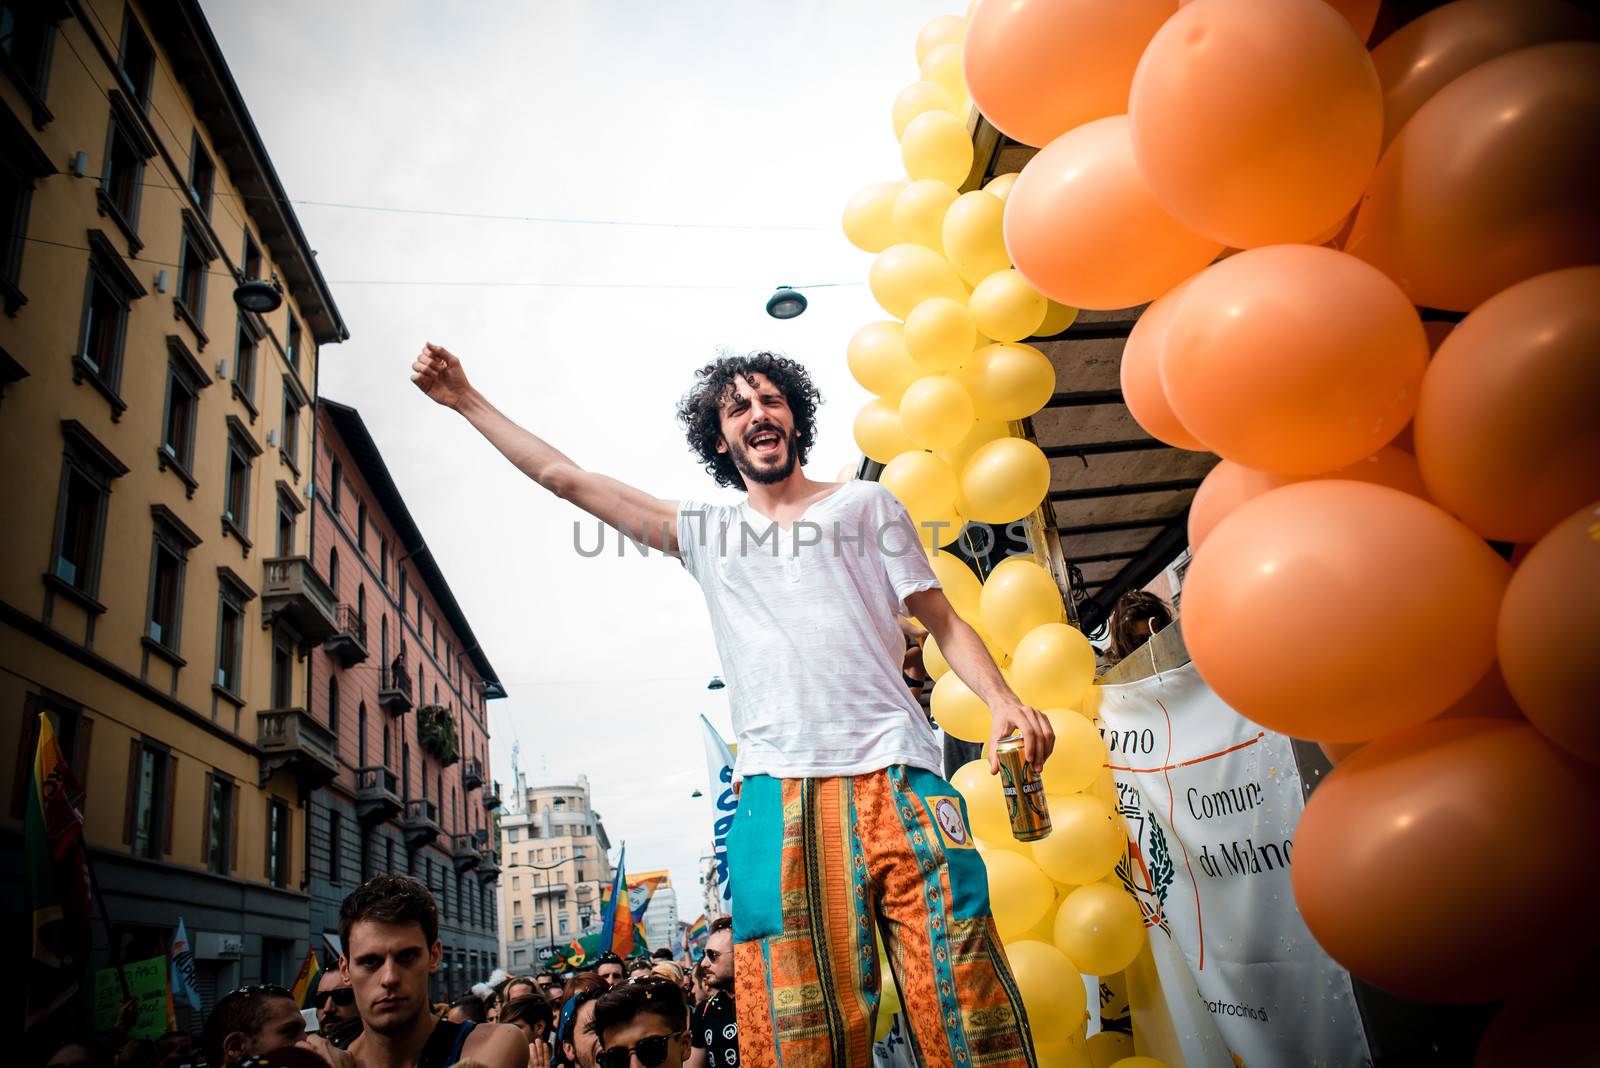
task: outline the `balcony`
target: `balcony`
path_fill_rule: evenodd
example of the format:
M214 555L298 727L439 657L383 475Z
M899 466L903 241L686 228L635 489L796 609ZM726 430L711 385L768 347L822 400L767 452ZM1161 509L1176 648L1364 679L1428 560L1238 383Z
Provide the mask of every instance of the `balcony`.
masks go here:
M569 889L569 885L564 882L558 882L542 885L536 885L531 888L531 893L533 897L550 894L565 894Z
M288 623L308 646L320 644L337 631L336 602L331 590L305 557L291 556L264 559L264 584L260 595L264 627L280 619Z
M480 861L480 852L471 835L463 834L451 835L451 857L456 872L460 873L477 867Z
M462 773L463 785L466 790L478 789L484 782L482 765L477 759L473 758L464 759Z
M301 708L263 710L258 712L258 746L261 750L261 785L279 770L288 769L309 789L324 786L334 778L339 768L335 736Z
M452 766L461 758L452 708L439 704L422 704L417 708L417 723L419 743L422 749L433 756L442 767Z
M350 604L338 604L336 616L336 630L324 643L324 648L341 662L343 667L348 668L367 659L366 632L365 619Z
M477 872L481 882L486 883L496 881L500 873L499 855L498 850L492 847L481 848Z
M391 714L396 716L403 715L412 709L412 680L403 658L397 657L393 664L385 667L381 670L378 696L379 704Z
M395 773L386 767L374 766L360 768L357 773L357 786L356 797L358 818L363 825L372 826L394 818L401 812L403 806L399 797Z
M409 849L415 850L434 841L440 833L435 803L424 799L410 799L405 802L404 812L401 823L403 836Z
M500 807L502 803L500 784L496 781L483 784L483 804L485 809L491 811Z

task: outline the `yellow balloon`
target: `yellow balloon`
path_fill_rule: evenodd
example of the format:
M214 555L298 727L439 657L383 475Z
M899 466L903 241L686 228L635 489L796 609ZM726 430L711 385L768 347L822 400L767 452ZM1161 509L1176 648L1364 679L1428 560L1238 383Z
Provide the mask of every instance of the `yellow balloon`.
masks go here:
M960 107L965 108L969 99L969 92L964 78L962 44L951 42L933 48L920 60L919 67L922 79L932 81L942 86Z
M1009 523L1029 515L1045 498L1050 484L1050 463L1036 444L1026 439L1008 437L993 441L979 448L963 466L959 486L962 505L969 518L988 523Z
M864 389L895 403L912 382L926 374L926 370L910 357L904 342L902 324L893 321L879 320L864 325L851 338L847 346L847 363L852 375Z
M842 224L846 238L863 251L876 253L898 242L899 238L893 224L892 213L895 200L907 183L903 181L886 181L871 184L858 191L847 204L843 213Z
M932 179L923 179L908 183L897 196L893 208L894 228L901 241L920 245L942 255L942 227L945 214L958 197L956 190L945 182Z
M1108 1031L1101 1031L1088 1037L1087 1046L1092 1068L1110 1068L1116 1061L1134 1055L1134 1045L1132 1036L1124 1032Z
M1000 648L1011 654L1025 635L1036 627L1044 624L1064 621L1065 613L1059 588L1048 571L1028 556L1013 556L1000 563L984 582L980 596L980 611L987 632Z
M978 335L970 313L963 303L944 297L935 297L916 306L905 321L903 333L906 350L914 360L930 372L945 372L957 368L973 353Z
M1044 319L1035 332L1036 337L1052 337L1061 333L1073 325L1079 313L1079 309L1050 300Z
M932 81L919 80L908 84L897 96L892 107L892 122L896 139L900 139L910 121L918 115L933 110L943 111L959 117L962 112L956 102L942 86Z
M905 435L896 406L881 398L875 398L862 408L854 421L854 439L864 455L880 463L886 464L903 453L916 450L916 445Z
M1035 414L1048 402L1055 389L1055 370L1049 359L1037 349L1025 344L999 343L979 348L956 373L973 397L978 418L993 420L1019 420Z
M914 523L919 523L929 517L940 517L952 511L955 492L955 477L945 462L927 452L914 451L903 453L889 461L880 476L879 482L904 504ZM900 545L891 535L885 535L886 543L895 546Z
M985 838L974 835L974 843L987 862L987 858L995 852L1007 852L1016 854L1032 862L1032 853L1029 843L1020 842L1010 836L1009 828L1007 834L999 838Z
M1033 856L1041 870L1056 882L1080 885L1096 882L1112 872L1125 854L1127 844L1125 834L1111 805L1099 799L1081 793L1048 799L1053 828L1051 836L1033 843Z
M960 45L964 37L966 25L966 21L962 16L949 14L934 17L921 28L916 39L916 61L920 66L931 51L943 45L950 44Z
M1054 944L1084 973L1099 976L1112 975L1125 969L1133 963L1146 944L1146 932L1139 905L1119 886L1098 882L1082 886L1071 892L1059 907L1054 920Z
M1046 1045L1058 1044L1083 1028L1087 997L1081 975L1068 958L1052 945L1035 941L1019 941L1006 945L1005 952L1026 1011L1035 1042Z
M981 759L968 762L957 769L950 781L964 799L967 809L968 821L973 834L989 840L997 841L1013 837L1008 813L999 778L990 773L987 760Z
M1003 201L986 191L972 191L960 195L947 209L942 225L942 247L945 254L966 283L976 286L995 273L1007 270L1012 266L1002 235Z
M1062 1042L1045 1045L1035 1044L1035 1054L1039 1068L1093 1068L1086 1042L1080 1031L1070 1034Z
M967 564L959 557L951 553L940 553L931 557L930 564L945 594L958 616L973 625L981 621L980 608L981 582Z
M1093 682L1096 661L1093 648L1080 631L1064 622L1039 627L1025 635L1013 653L1013 671L1017 681L1017 694L1026 703L1036 708L1071 708L1080 702ZM1072 792L1080 786L1062 792Z
M1007 199L1012 186L1019 175L1018 172L1011 172L993 177L983 188L983 191L991 194L1003 202Z
M981 743L990 736L991 715L987 705L952 671L936 681L930 700L930 706L934 718L947 734L965 741Z
M1014 342L1034 335L1042 323L1048 307L1048 299L1025 280L1019 271L1012 268L992 272L976 284L969 302L977 328L985 335L1001 342Z
M924 667L930 679L933 679L936 683L952 670L939 649L936 639L930 634L924 641L922 656Z
M927 111L913 118L907 125L901 139L901 155L908 177L913 180L934 179L956 188L965 182L973 164L973 145L964 122L946 111Z
M937 451L939 456L947 461L959 476L970 458L976 453L978 449L992 441L1000 440L1010 436L1009 426L1002 421L981 419L976 421L964 439L949 449Z
M1099 715L1100 703L1103 698L1103 694L1099 686L1091 685L1074 707L1079 714L1091 722L1095 721Z
M1142 1056L1128 1056L1112 1063L1110 1068L1168 1068L1167 1063L1154 1057Z
M1010 852L1000 852L986 859L991 911L1003 941L1016 939L1040 922L1047 914L1054 900L1054 889L1048 877L1030 860Z
M1053 794L1069 795L1086 789L1093 783L1107 763L1108 753L1097 728L1082 717L1068 710L1041 706L1049 715L1056 736L1054 747L1042 770L1042 777L1047 799Z
M948 512L921 520L918 524L918 536L925 550L931 551L936 547L941 549L954 543L959 537L966 523L966 519L957 507Z
M903 426L908 436L922 447L930 450L950 447L966 436L975 419L972 399L961 384L946 375L929 375L912 383L902 397L899 409Z
M891 246L878 254L869 271L869 286L874 297L883 309L897 319L904 320L917 305L928 299L943 296L965 304L968 294L957 273L942 256L925 247L908 242Z

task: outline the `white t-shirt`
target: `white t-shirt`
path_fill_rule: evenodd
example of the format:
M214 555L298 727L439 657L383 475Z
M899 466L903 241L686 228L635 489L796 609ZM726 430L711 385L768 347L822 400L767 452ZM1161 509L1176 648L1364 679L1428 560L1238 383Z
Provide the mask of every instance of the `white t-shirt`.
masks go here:
M895 616L906 613L906 596L940 586L904 508L891 493L875 482L855 480L817 502L787 532L748 506L680 501L677 530L680 560L702 587L729 691L733 726L739 746L733 775L767 774L778 778L817 778L863 774L900 763L940 773L940 751L926 715L903 682L901 667L906 643Z

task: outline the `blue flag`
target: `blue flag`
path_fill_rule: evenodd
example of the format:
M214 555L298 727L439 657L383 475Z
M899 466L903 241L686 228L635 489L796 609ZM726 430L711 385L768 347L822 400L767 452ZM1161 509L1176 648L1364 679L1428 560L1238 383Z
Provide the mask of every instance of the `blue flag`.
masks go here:
M193 953L188 941L184 921L180 915L177 931L172 944L170 968L171 972L170 987L174 1002L188 1004L196 1013L202 1010L201 999L196 985Z

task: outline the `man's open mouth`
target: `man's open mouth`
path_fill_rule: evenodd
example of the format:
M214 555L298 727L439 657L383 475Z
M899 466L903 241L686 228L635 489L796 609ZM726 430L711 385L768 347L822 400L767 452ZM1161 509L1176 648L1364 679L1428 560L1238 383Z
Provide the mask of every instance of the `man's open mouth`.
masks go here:
M782 436L777 430L762 430L749 435L746 440L747 444L753 453L764 456L771 456L777 453L783 442Z

